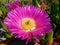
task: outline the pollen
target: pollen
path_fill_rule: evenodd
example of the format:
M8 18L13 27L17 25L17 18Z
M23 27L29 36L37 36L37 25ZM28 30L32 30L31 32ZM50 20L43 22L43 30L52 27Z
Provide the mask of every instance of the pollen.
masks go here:
M21 25L23 29L28 31L29 30L33 30L35 27L35 21L32 19L28 18L24 18L21 23Z

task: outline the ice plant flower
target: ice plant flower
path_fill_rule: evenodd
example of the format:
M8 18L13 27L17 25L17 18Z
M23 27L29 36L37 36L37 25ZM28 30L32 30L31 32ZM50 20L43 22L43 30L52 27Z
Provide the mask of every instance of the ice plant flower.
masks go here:
M10 10L11 8L11 10L16 8L20 6L20 3L17 1L13 1L15 2L11 2L7 5Z
M16 9L9 12L8 12L7 16L4 20L4 24L8 27L9 31L13 34L19 34L15 37L17 38L21 38L22 40L27 39L27 40L26 44L29 40L31 40L33 36L34 38L37 42L40 42L38 38L36 37L39 36L43 36L43 34L48 33L51 29L50 19L47 13L39 8L36 7L32 5L27 6L29 5L22 7L20 7L16 8Z

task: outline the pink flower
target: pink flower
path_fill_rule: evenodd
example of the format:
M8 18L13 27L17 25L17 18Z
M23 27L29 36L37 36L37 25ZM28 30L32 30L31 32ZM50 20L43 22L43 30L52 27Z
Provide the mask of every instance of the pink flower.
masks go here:
M20 6L20 3L17 1L12 2L14 3L10 2L8 5L8 8L12 9L11 10L16 8Z
M50 19L47 13L39 8L37 8L32 5L28 6L29 5L26 6L21 8L19 7L14 10L13 10L9 12L8 12L7 16L4 20L4 24L8 27L9 31L13 34L19 34L15 37L17 38L21 38L22 40L27 39L27 42L26 43L28 43L28 41L32 39L33 36L34 38L37 42L40 42L38 38L36 37L39 36L43 36L43 34L48 33L51 29Z

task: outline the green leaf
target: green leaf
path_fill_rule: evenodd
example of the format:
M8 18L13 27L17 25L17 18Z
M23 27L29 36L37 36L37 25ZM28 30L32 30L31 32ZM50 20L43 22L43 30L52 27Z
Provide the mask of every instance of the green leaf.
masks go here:
M48 35L47 37L48 45L52 45L53 37L53 30L51 30Z
M9 33L11 32L6 32L4 37L7 38L11 38L13 36Z
M38 7L40 6L38 2L38 0L32 0L33 5L34 5Z

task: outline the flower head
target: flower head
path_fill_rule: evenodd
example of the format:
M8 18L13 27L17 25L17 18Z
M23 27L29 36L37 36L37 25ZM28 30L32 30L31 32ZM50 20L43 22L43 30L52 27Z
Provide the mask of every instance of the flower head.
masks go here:
M7 16L4 20L5 25L8 27L9 31L13 34L19 34L15 37L17 38L21 38L23 41L23 39L27 39L27 40L26 44L30 39L31 41L32 35L36 41L39 42L38 38L36 37L39 36L43 36L43 34L48 33L51 29L50 19L47 13L39 8L37 8L32 5L28 6L29 5L19 8L21 7L19 7L14 10L13 10L9 12L8 12Z
M14 3L10 2L8 5L8 8L12 9L11 10L16 8L20 6L20 3L17 1L12 2Z

